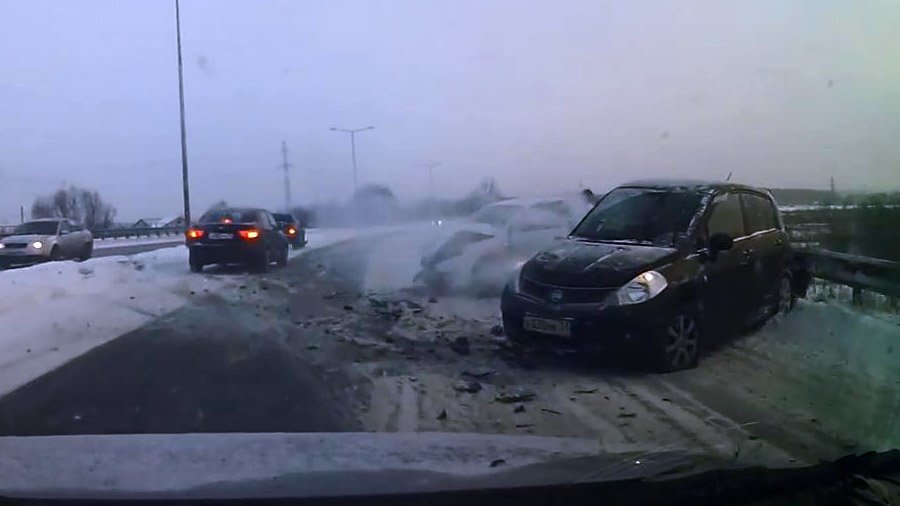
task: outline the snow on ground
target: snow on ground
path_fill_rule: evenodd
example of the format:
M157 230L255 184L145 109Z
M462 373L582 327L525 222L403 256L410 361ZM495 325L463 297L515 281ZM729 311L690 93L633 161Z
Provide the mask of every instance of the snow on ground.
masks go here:
M139 327L150 320L183 306L194 296L239 284L251 274L241 271L223 273L215 271L193 276L188 269L188 251L184 245L132 255L97 258L84 262L59 262L40 264L29 268L6 271L0 284L0 396L102 344ZM389 233L405 226L386 226L361 229L320 229L308 231L308 247L292 251L292 257L351 238ZM118 246L122 241L112 241Z

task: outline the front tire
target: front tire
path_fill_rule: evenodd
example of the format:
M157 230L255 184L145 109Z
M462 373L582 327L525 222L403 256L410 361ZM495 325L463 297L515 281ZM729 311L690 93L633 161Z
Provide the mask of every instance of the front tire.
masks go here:
M57 261L61 260L61 254L58 246L53 246L51 250L50 255L49 257L50 261Z
M80 261L85 261L91 258L93 249L93 243L87 243L82 253L79 257Z
M784 274L781 279L778 286L773 312L773 316L780 314L787 314L793 309L796 299L793 290L793 286L791 278L788 274Z
M672 372L696 367L698 362L701 342L701 325L696 315L688 311L678 311L659 332L659 340L657 345L655 369L659 372Z

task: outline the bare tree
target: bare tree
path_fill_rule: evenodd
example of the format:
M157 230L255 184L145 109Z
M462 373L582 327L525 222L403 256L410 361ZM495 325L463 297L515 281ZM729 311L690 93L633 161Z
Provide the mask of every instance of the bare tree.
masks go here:
M67 188L61 188L51 195L37 198L34 202L31 209L31 218L47 218L54 217L67 218L80 223L90 230L100 230L108 228L112 225L117 210L102 199L97 191L71 186Z

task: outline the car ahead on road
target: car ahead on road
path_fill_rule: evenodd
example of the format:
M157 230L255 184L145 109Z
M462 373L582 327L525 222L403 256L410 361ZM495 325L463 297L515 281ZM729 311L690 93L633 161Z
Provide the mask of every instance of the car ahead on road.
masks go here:
M715 336L722 336L792 307L796 296L804 295L809 281L808 274L795 262L781 216L769 191L748 186L726 183L649 181L624 185L606 194L563 241L530 258L504 290L501 301L503 321L508 338L517 343L555 344L590 351L637 350L646 353L661 372L695 367L700 351Z
M305 229L296 218L292 214L282 213L272 213L277 226L293 248L298 249L304 247L307 243L306 233Z
M271 213L263 209L241 208L210 210L185 232L189 251L189 264L192 272L200 272L206 264L242 264L255 271L266 272L273 261L283 267L288 261L288 242L279 229Z
M430 291L440 294L460 292L483 296L498 296L515 267L560 236L565 236L590 207L579 195L550 198L521 198L505 200L486 206L475 213L465 222L455 222L447 226L453 233L434 250L424 255L420 262L422 269L415 275L414 282L426 286Z
M16 265L32 264L40 262L67 259L76 259L85 260L91 257L93 250L93 236L90 232L74 222L67 219L55 218L30 221L17 226L13 229L12 234L0 240L0 269Z

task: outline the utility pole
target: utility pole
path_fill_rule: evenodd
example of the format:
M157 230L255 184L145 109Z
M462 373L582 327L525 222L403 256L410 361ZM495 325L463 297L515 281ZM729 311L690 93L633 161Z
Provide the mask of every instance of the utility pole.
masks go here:
M435 198L434 191L434 185L433 170L441 166L441 163L437 162L432 162L426 165L428 170L429 184L429 196L433 202Z
M285 212L291 212L291 199L290 182L289 169L291 166L288 161L287 154L288 152L286 143L283 139L281 148L282 154L282 167L284 171L284 180L285 202Z
M354 194L358 187L358 175L356 158L355 147L355 134L362 131L371 130L375 128L374 126L367 126L367 127L352 129L347 129L332 127L329 130L342 132L350 134L351 150L351 155L353 167L354 189Z
M183 66L180 21L180 9L179 0L175 0L177 55L179 98L180 122L181 152L182 165L183 197L184 215L185 227L189 227L191 223L190 212L190 201L188 175L188 165L186 139L185 114L183 74Z
M25 217L24 210L24 206L20 206L20 224L23 223L24 223L24 215Z

